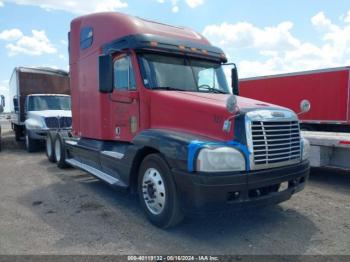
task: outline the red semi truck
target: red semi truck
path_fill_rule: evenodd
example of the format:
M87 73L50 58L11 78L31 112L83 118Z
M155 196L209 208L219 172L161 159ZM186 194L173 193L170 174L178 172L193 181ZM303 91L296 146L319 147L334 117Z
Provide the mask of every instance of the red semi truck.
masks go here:
M305 99L309 100L312 106L309 112L300 116L301 128L305 130L316 131L350 132L350 67L343 67L339 68L335 68L277 75L240 79L240 94L247 97L283 106L297 111L301 100Z
M305 131L302 135L310 141L311 147L310 158L311 166L320 167L330 167L350 170L350 164L349 160L350 150L350 67L335 68L294 73L250 78L240 80L240 94L253 99L257 99L280 105L291 109L296 110L300 100L305 99L311 102L311 109L306 113L301 116L301 128Z
M164 228L178 224L187 213L205 213L235 207L264 204L274 204L287 200L295 193L304 188L309 173L308 142L300 137L299 124L296 114L288 109L250 99L232 95L221 66L227 61L221 49L213 46L201 35L189 29L167 25L118 13L100 13L80 17L72 21L69 35L70 83L72 102L73 127L71 131L49 132L46 142L46 151L48 158L62 168L69 165L86 171L109 184L138 194L143 209L149 220L157 226ZM238 89L237 69L232 68L233 92Z

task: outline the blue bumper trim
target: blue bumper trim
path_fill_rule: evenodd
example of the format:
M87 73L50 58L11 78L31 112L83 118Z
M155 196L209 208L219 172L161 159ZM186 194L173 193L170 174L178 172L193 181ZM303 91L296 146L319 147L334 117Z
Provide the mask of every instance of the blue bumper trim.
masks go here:
M221 147L225 146L228 147L232 147L240 151L244 155L246 162L246 171L250 171L250 164L249 157L250 153L246 145L241 144L235 141L221 142L204 142L196 140L193 140L188 146L188 156L187 163L188 171L190 172L194 172L195 170L195 159L200 149L204 148L217 147Z

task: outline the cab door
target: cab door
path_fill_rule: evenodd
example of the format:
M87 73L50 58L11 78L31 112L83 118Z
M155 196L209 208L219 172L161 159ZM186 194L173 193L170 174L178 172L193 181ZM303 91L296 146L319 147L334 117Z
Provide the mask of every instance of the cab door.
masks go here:
M136 87L134 68L132 64L132 60L130 55L123 54L116 57L113 61L114 83L114 88L110 97L112 102L112 123L114 123L114 130L115 140L126 141L131 141L139 129L139 93Z

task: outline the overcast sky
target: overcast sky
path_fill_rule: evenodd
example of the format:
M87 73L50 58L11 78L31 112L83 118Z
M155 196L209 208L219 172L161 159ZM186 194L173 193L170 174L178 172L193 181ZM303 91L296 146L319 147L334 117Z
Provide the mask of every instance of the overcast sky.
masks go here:
M271 0L152 0L85 0L0 0L0 94L8 95L8 81L14 66L47 66L68 70L67 37L70 21L79 15L101 11L118 11L170 24L190 27L203 34L214 44L220 47L225 51L231 62L236 62L240 73L240 77L257 76L262 75L350 65L350 0Z

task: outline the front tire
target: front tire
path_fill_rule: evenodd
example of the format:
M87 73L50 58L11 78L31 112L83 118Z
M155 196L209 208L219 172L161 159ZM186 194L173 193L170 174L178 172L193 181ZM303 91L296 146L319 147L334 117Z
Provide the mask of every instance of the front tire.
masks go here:
M22 130L21 126L20 126L13 124L13 128L15 133L15 139L17 142L21 140L22 134Z
M147 218L155 225L161 228L168 228L174 226L182 221L184 217L178 200L175 183L174 183L170 169L164 159L158 154L151 154L144 159L141 165L138 178L138 192L142 208L146 214Z
M25 137L25 142L26 148L29 153L36 152L38 149L38 141L34 139L31 138L28 132L26 132Z
M68 167L68 165L66 162L66 151L63 138L62 137L59 133L56 136L54 144L54 157L58 167L62 169Z
M54 142L54 138L53 134L49 132L46 137L46 153L47 157L50 162L54 162L56 161L55 157Z

